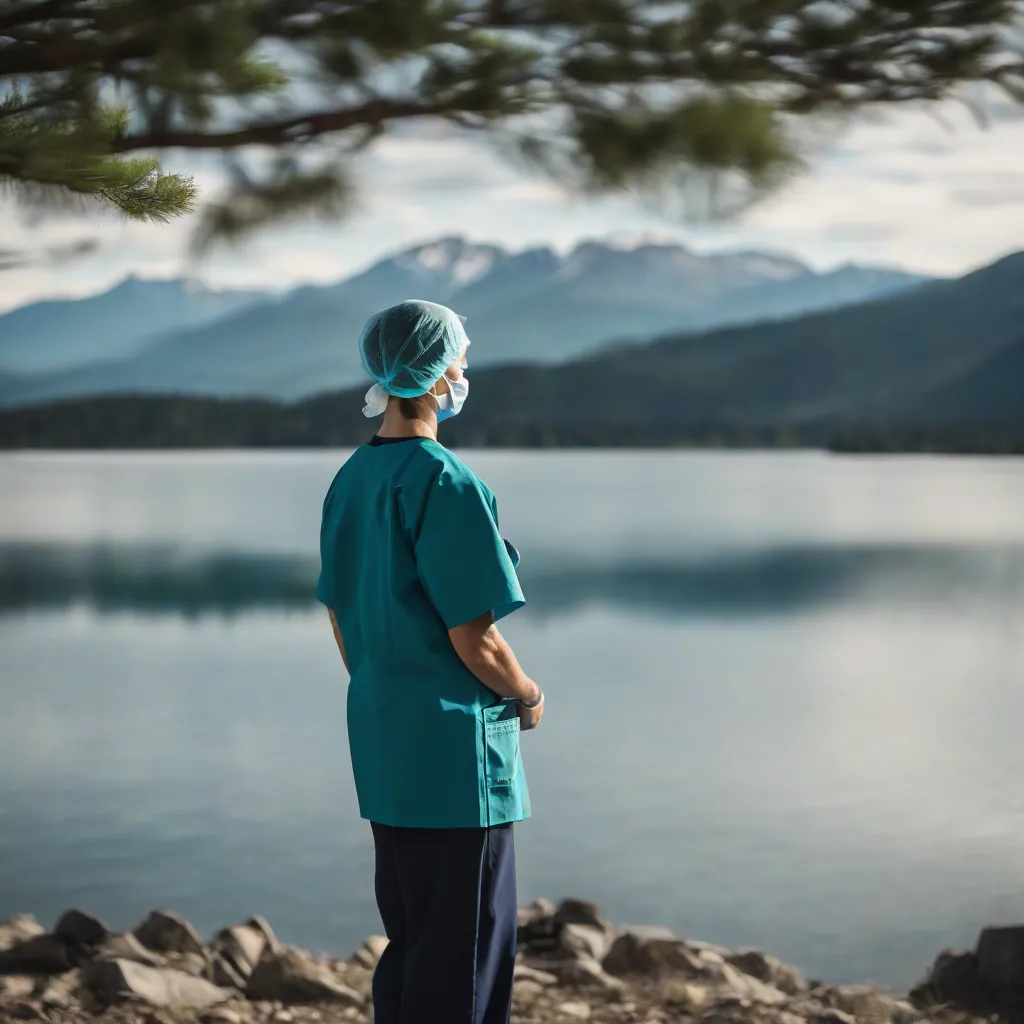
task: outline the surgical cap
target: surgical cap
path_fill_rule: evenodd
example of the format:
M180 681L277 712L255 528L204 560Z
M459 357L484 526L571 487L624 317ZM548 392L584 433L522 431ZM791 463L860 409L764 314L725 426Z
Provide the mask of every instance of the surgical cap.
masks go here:
M406 300L372 316L366 323L359 337L359 348L364 369L388 394L400 397L415 397L426 393L469 343L461 317L445 306L421 300Z

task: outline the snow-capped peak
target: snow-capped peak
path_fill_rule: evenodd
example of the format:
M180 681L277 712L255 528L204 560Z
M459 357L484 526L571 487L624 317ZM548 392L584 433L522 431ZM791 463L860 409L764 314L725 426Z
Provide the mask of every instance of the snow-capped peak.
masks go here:
M393 259L395 265L434 283L440 278L445 279L452 285L461 287L485 275L506 252L498 246L472 243L462 237L448 237L405 251Z

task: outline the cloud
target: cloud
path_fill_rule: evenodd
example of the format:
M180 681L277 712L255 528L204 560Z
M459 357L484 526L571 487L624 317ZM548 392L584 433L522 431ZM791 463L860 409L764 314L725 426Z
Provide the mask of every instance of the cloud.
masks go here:
M1024 185L1016 188L1007 188L999 189L987 188L971 189L967 188L955 190L950 193L950 197L957 203L970 206L990 206L1003 207L1024 204Z
M849 261L891 264L937 274L960 274L1024 246L1024 220L1019 216L1024 145L1020 110L1007 104L990 105L990 126L982 131L963 107L946 107L939 116L914 108L863 117L841 136L829 124L806 133L814 145L814 162L806 175L735 222L718 226L683 224L634 196L570 197L560 185L524 169L478 135L430 122L406 126L379 141L353 168L359 199L352 215L341 223L306 221L263 232L237 249L221 249L197 265L187 261L188 221L162 226L127 224L98 210L31 223L14 219L10 201L0 205L4 249L44 248L76 239L95 238L100 249L60 268L22 267L5 271L0 309L52 294L86 294L112 285L129 273L152 277L195 272L214 285L280 289L299 284L337 280L400 248L453 232L518 248L546 243L563 250L584 238L616 234L670 237L701 251L740 247L790 252L823 269ZM194 174L207 195L215 195L225 176L215 157L203 156L170 167Z
M1024 221L1006 214L1006 206L1015 203L1024 159L1024 136L1019 119L994 119L989 129L981 130L963 109L949 108L941 120L921 110L908 110L859 124L843 140L836 153L825 156L812 173L746 217L744 229L763 245L775 238L790 237L794 249L817 260L846 259L892 263L933 273L955 274L963 272L1024 246ZM981 193L993 201L978 203ZM994 197L1005 193L1006 203Z

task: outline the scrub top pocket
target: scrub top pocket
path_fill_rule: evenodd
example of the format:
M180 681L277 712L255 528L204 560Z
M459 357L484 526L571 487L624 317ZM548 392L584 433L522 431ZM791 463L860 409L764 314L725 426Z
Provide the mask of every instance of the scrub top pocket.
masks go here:
M495 825L521 819L528 810L528 798L520 751L520 723L518 705L513 701L482 708L484 736L484 751L488 815L488 824Z

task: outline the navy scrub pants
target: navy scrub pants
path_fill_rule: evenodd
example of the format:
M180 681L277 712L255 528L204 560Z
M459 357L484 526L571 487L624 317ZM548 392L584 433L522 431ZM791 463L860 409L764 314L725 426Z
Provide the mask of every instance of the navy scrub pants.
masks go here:
M510 1018L517 933L517 901L513 825L467 829L433 829L399 828L372 823L375 846L375 889L378 906L389 943L375 971L372 986L375 1024L508 1024Z

